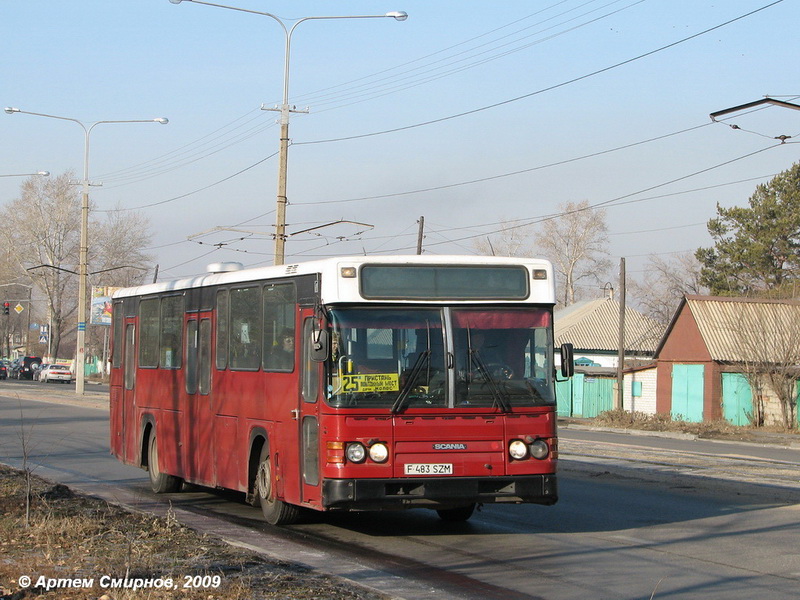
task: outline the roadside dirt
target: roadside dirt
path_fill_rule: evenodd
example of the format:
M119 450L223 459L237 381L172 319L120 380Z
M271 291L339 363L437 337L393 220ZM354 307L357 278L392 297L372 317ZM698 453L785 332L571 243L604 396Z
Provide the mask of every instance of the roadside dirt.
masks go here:
M276 562L184 527L169 512L165 519L132 513L98 499L75 494L67 487L0 465L0 600L46 599L69 600L176 600L253 600L258 599L385 600L384 596L332 578L316 574L296 565Z

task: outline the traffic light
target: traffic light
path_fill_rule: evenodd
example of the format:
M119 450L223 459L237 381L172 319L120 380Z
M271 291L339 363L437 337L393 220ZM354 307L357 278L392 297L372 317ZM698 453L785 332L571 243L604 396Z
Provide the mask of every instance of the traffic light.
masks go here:
M10 303L8 302L4 302L3 305L3 314L5 315L9 315L10 309Z

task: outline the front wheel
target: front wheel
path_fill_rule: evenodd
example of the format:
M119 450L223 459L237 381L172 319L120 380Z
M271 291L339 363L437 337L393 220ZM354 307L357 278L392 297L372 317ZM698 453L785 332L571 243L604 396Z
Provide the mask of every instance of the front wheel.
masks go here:
M473 503L468 505L454 508L437 510L438 515L443 521L452 522L463 522L468 520L472 515L476 507L476 503Z
M172 493L180 491L184 480L180 478L161 472L159 468L157 442L154 430L150 437L148 448L148 468L151 488L156 494L165 493Z
M294 523L298 519L300 512L299 507L284 502L275 498L274 481L272 477L268 442L265 442L260 454L258 470L256 474L255 485L255 494L261 507L264 518L270 525L285 525Z

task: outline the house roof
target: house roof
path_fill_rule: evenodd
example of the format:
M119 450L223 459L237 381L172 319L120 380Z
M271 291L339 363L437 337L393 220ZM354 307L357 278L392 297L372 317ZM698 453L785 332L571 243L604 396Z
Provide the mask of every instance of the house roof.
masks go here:
M577 350L594 350L617 351L618 347L620 304L609 297L576 303L555 312L554 327L556 344L572 343ZM626 305L625 316L625 350L652 354L657 346L663 329L662 325L630 307Z
M690 311L712 359L721 362L744 362L754 360L781 363L800 352L800 302L793 300L775 300L703 296L687 296L682 300L656 351L657 355L674 328L678 317L686 306Z

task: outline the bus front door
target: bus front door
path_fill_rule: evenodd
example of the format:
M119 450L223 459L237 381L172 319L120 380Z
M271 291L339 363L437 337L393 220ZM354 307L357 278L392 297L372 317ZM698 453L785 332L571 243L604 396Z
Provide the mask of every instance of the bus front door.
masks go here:
M302 324L299 348L299 388L297 413L298 417L299 451L299 465L302 490L302 503L319 507L321 503L319 429L319 394L322 369L322 364L311 360L314 329L314 311L309 309L301 312Z

